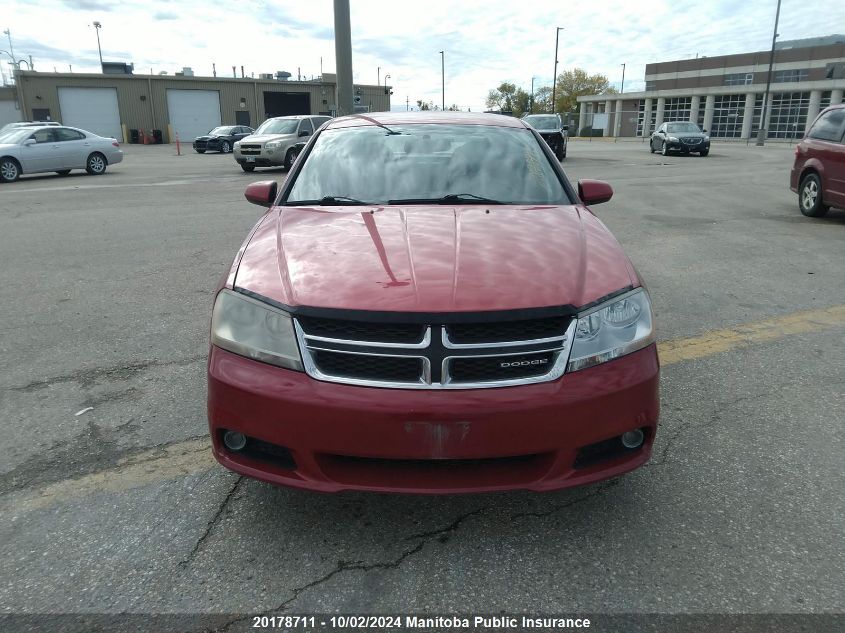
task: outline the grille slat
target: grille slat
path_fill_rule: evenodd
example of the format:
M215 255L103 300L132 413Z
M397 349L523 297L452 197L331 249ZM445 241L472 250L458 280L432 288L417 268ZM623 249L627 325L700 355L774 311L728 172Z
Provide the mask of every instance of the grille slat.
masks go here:
M322 350L314 350L313 355L315 362L322 372L329 375L368 380L378 380L387 378L396 382L418 382L423 374L423 364L422 359L405 356L383 356L341 353Z
M455 324L381 323L310 317L296 317L295 326L306 372L317 379L333 382L396 388L461 389L516 385L554 380L563 375L576 324L571 317L556 316L544 318L496 321L486 315L483 322Z

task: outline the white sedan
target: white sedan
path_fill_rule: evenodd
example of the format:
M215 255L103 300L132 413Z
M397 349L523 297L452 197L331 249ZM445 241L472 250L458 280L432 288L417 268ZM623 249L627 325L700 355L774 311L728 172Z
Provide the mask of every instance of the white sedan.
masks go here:
M108 166L122 161L123 153L116 139L102 137L82 129L60 126L15 128L0 134L0 182L13 182L23 174L50 172L56 172L60 175L66 175L73 169L84 169L91 175L102 175Z

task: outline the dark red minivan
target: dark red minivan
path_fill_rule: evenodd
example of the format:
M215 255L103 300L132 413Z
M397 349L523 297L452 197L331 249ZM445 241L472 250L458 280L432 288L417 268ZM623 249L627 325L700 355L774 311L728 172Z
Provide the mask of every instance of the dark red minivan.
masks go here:
M791 190L798 193L800 212L809 217L820 217L825 215L831 206L845 208L845 143L843 139L845 132L845 104L838 104L827 108L821 112L803 139L796 147L794 164L791 172L790 183Z

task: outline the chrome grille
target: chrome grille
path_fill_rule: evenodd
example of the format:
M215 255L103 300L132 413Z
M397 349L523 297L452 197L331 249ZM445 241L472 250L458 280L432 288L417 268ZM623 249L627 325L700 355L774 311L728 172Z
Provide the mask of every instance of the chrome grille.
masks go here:
M451 324L375 323L296 316L294 323L305 369L311 377L325 381L375 387L420 389L459 389L512 386L554 380L563 375L574 335L576 320L569 317L558 316L550 318Z
M261 154L262 146L259 144L245 144L241 143L240 147L240 151L242 155L257 155Z
M701 138L695 137L687 137L681 139L684 144L691 145L699 144L702 140Z

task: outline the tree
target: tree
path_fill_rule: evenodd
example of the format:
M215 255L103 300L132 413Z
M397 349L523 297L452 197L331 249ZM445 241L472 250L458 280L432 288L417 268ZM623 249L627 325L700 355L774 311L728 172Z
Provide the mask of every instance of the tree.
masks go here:
M544 86L539 88L535 92L533 106L530 111L533 113L547 113L551 111L551 106L550 108L552 90L551 86Z
M423 111L430 110L439 110L438 106L434 105L433 101L424 102L423 100L417 100L417 105L419 110Z
M618 92L610 86L608 78L601 74L588 75L583 69L577 68L562 72L557 78L555 112L570 112L578 109L577 97L587 95L614 94Z
M497 89L489 91L485 104L489 109L493 109L501 111L511 112L516 116L520 116L529 110L530 95L521 88L510 82L503 82Z

